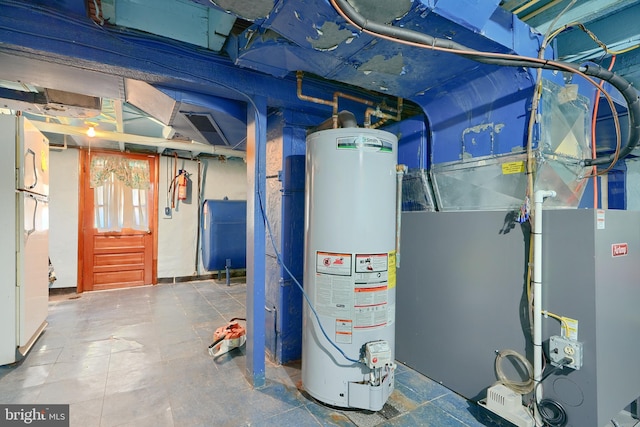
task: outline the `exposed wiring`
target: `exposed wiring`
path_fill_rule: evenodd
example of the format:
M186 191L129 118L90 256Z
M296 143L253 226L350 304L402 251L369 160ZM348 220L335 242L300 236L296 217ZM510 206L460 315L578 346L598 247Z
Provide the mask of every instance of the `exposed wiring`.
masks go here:
M543 90L542 69L538 68L536 71L536 83L532 100L527 132L527 144L526 148L527 152L527 184L524 201L517 218L520 223L530 221L531 227L533 232L533 222L531 222L532 216L537 213L531 211L530 199L534 192L534 184L536 173L534 168L536 164L535 159L533 145L534 124L536 123L536 117ZM527 280L526 284L530 334L533 338L533 329L534 331L533 318L534 311L532 292L532 269L534 245L533 233L530 233L529 251L527 269ZM538 53L538 59L543 59L547 47L554 35L548 31L544 37ZM575 0L572 0L553 21L549 29L552 28L560 17L575 4Z
M562 404L557 401L550 399L542 399L537 405L539 414L544 421L546 425L553 427L562 427L566 425L568 419L566 411Z
M571 28L576 27L584 32L603 50L610 55L619 55L633 50L640 47L640 43L635 44L629 47L618 50L612 50L593 33L593 32L586 28L586 27L583 23L575 21L575 22L568 23L562 26L557 29L551 34L551 38L555 37L564 31Z
M587 76L591 75L608 81L620 91L629 106L630 130L627 144L625 145L623 157L633 150L640 140L640 101L634 88L624 79L610 72L606 73L596 67L584 66L526 57L516 55L476 51L447 39L439 39L408 29L378 24L364 20L365 22L396 34L410 35L410 40L404 40L397 37L391 37L360 26L348 17L336 2L340 1L341 7L350 9L352 13L358 13L344 0L330 0L335 9L349 22L363 31L392 41L414 46L461 55L470 59L488 64L522 67L540 68L571 72L580 75L593 85L597 87L597 83ZM179 70L160 61L155 61L150 57L145 59L146 62L167 70L178 72L184 76L189 76L213 83L239 94L244 98L249 96L239 90L224 83L189 72L183 69ZM85 47L117 56L140 60L137 56L125 54L123 50L116 50L74 41L74 47ZM35 34L13 28L0 27L0 29L11 30L18 33L36 36L49 40L69 44L69 40L51 35ZM126 38L118 36L114 30L92 24L91 28L103 32L108 36L124 42L129 42ZM54 13L44 8L36 9L77 25L88 26L84 21L72 20L61 14ZM609 159L588 159L584 161L587 165L608 163ZM612 110L615 111L614 102L605 91L604 95ZM616 138L620 139L619 124L614 114L614 123L616 123ZM9 2L20 7L26 7L19 2Z
M336 1L340 1L343 8L348 7L354 11L345 0L330 0L332 4L344 18L353 25L368 33L397 42L429 49L458 54L483 63L509 66L551 69L571 72L580 75L593 85L598 84L586 75L591 75L608 81L621 92L629 107L630 129L628 141L624 148L622 158L631 152L640 140L640 111L640 102L634 89L627 81L611 72L605 73L597 67L585 66L580 66L548 60L541 60L515 55L473 51L448 39L437 39L418 32L407 29L378 24L379 26L400 34L411 33L418 42L385 36L360 26L346 16L341 8L337 7ZM179 72L184 76L189 76L214 83L244 97L249 97L236 88L215 80L191 73L183 69L179 70L160 61L155 61L151 58L145 58L146 62L168 70ZM139 60L139 57L125 54L122 50L116 50L74 41L74 46L85 47L122 57ZM35 34L13 28L0 27L7 30L40 37L44 39L65 43L70 42L66 39L49 35ZM91 24L92 28L102 31L109 36L124 42L129 42L126 38L116 36L115 31ZM83 22L68 19L65 15L53 13L47 9L37 8L39 10L74 24L88 26ZM607 163L610 159L586 159L586 165ZM604 94L613 111L615 111L614 103L608 94ZM616 123L616 138L621 139L618 130L617 116L613 116ZM26 7L18 2L10 2L17 6Z
M328 342L347 360L354 363L363 363L359 360L351 358L332 340L330 338L326 332L322 324L318 314L303 287L282 260L280 253L275 243L270 222L264 210L261 192L258 190L258 194L260 205L260 209L268 231L271 244L276 256L278 262L299 288L308 306L314 315L318 325L323 335ZM255 151L259 153L259 150Z
M636 36L625 40L613 43L608 46L608 51L604 54L611 55L619 55L638 48L640 45L639 41L640 37ZM575 54L570 54L564 55L561 59L568 62L573 62L586 61L602 52L602 48L600 46ZM628 46L620 49L615 49L619 46ZM631 47L627 45L632 44Z
M565 358L561 360L559 365L552 367L548 373L544 374L540 380L535 386L533 390L534 393L532 405L536 405L538 413L544 422L543 426L558 427L563 427L567 421L567 416L566 411L560 403L551 399L542 399L539 403L537 397L538 391L544 380L557 371L563 369L566 364L570 363L570 359Z
M555 319L561 322L561 326L565 331L568 336L570 329L570 327L568 323L565 318L556 314L546 311L542 311L543 316L547 316Z
M591 139L592 157L595 158L597 154L596 145L596 124L599 107L601 90L605 81L601 81L599 85L600 89L596 92L594 102L591 126ZM599 173L597 170L597 166L593 166L592 176L593 182L593 195L594 209L598 209L598 183L597 176L606 174L614 167L615 163L612 161L611 165L607 168ZM613 55L608 70L611 71L616 61L616 56ZM615 159L617 163L617 157Z
M530 217L531 211L530 200L528 194L517 212L516 221L521 224L528 222Z
M448 39L435 38L419 32L405 28L386 25L370 21L361 15L345 0L329 0L334 7L347 22L364 32L386 40L407 45L436 51L452 53L481 63L517 67L537 68L560 71L565 71L579 75L596 88L598 84L590 77L606 80L621 93L627 103L629 114L629 133L626 145L620 152L620 157L624 157L630 153L640 141L640 100L634 87L627 81L614 73L597 66L585 65L581 66L574 64L510 54L490 52L480 52L466 47ZM590 166L608 163L613 159L614 155L606 157L584 160L584 166ZM621 140L618 117L614 115L614 121L616 125L616 137ZM615 107L613 100L607 93L603 93L613 111Z

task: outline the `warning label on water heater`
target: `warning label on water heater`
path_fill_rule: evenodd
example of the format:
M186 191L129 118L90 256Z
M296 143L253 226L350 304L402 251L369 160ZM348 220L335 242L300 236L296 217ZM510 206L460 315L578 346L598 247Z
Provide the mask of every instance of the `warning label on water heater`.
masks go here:
M352 326L353 322L349 319L336 319L336 332L335 343L349 344L353 343L352 342L352 334L353 336Z
M349 320L353 318L353 309L354 299L353 292L354 280L351 273L352 267L352 255L344 253L323 252L319 251L316 254L315 307L318 314L332 317L338 319L344 319Z
M315 308L319 315L329 316L336 319L336 342L349 343L354 329L371 329L385 326L393 321L394 313L389 308L389 254L350 254L317 251L316 255Z
M316 266L316 272L326 274L346 276L351 276L351 264L352 256L351 254L347 254L324 252L317 252L316 255L317 259Z
M355 296L354 305L355 316L354 321L354 329L367 329L385 326L388 322L388 301L389 257L387 252L380 254L355 254L355 269L354 292Z

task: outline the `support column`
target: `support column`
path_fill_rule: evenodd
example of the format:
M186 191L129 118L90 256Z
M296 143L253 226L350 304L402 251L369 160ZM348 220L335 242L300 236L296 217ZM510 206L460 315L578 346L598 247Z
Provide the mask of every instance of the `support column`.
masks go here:
M247 257L246 277L247 281L246 298L247 323L246 364L246 375L248 380L255 389L265 385L265 239L265 224L261 207L261 202L266 196L265 187L266 157L267 114L266 97L254 97L253 102L248 104L247 109Z

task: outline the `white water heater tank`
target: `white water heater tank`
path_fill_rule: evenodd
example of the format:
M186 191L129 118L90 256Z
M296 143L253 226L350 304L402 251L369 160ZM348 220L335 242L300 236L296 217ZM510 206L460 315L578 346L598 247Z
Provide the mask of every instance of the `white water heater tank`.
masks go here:
M364 409L376 411L381 409L394 388L395 300L396 273L395 256L397 140L396 135L376 129L341 128L319 131L307 136L306 165L305 241L304 288L311 306L316 310L319 322L308 304L304 303L303 322L302 378L304 389L314 398L329 405Z

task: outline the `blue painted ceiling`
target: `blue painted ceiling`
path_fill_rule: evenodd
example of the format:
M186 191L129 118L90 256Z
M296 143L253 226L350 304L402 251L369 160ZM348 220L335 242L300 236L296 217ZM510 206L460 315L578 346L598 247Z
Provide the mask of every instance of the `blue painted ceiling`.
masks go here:
M27 3L10 0L0 0L0 94L8 106L21 105L24 89L14 87L16 81L31 85L32 93L43 93L45 87L103 99L102 105L115 111L105 111L93 118L78 117L54 118L71 127L80 128L91 120L112 132L201 142L233 150L244 150L244 105L249 97L264 96L271 108L288 108L299 112L300 126L314 126L331 115L331 108L297 99L295 71L305 71L304 89L307 94L329 100L337 90L380 103L394 106L398 96L406 99L404 117L425 111L437 144L451 144L450 135L457 135L473 124L500 122L518 123L505 131L521 145L524 115L533 80L528 70L484 65L460 57L402 45L367 35L346 24L327 0L214 0L104 0L100 2L38 0ZM373 0L351 0L374 19L387 19L395 26L404 27L481 50L535 56L541 37L513 13L543 28L552 6L528 17L549 2L453 0L423 0L384 2ZM593 14L600 22L610 16L625 17L624 7L637 7L636 2L609 2ZM356 111L361 125L363 106L345 100L340 107ZM562 54L573 41L568 36L558 39L557 49ZM106 135L104 145L122 149L127 142L110 143ZM441 161L453 160L457 154L444 150ZM146 82L147 87L126 88L134 81ZM82 135L73 135L76 144L87 143ZM581 19L591 16L581 4ZM32 112L43 113L41 103ZM594 5L603 1L589 0Z

